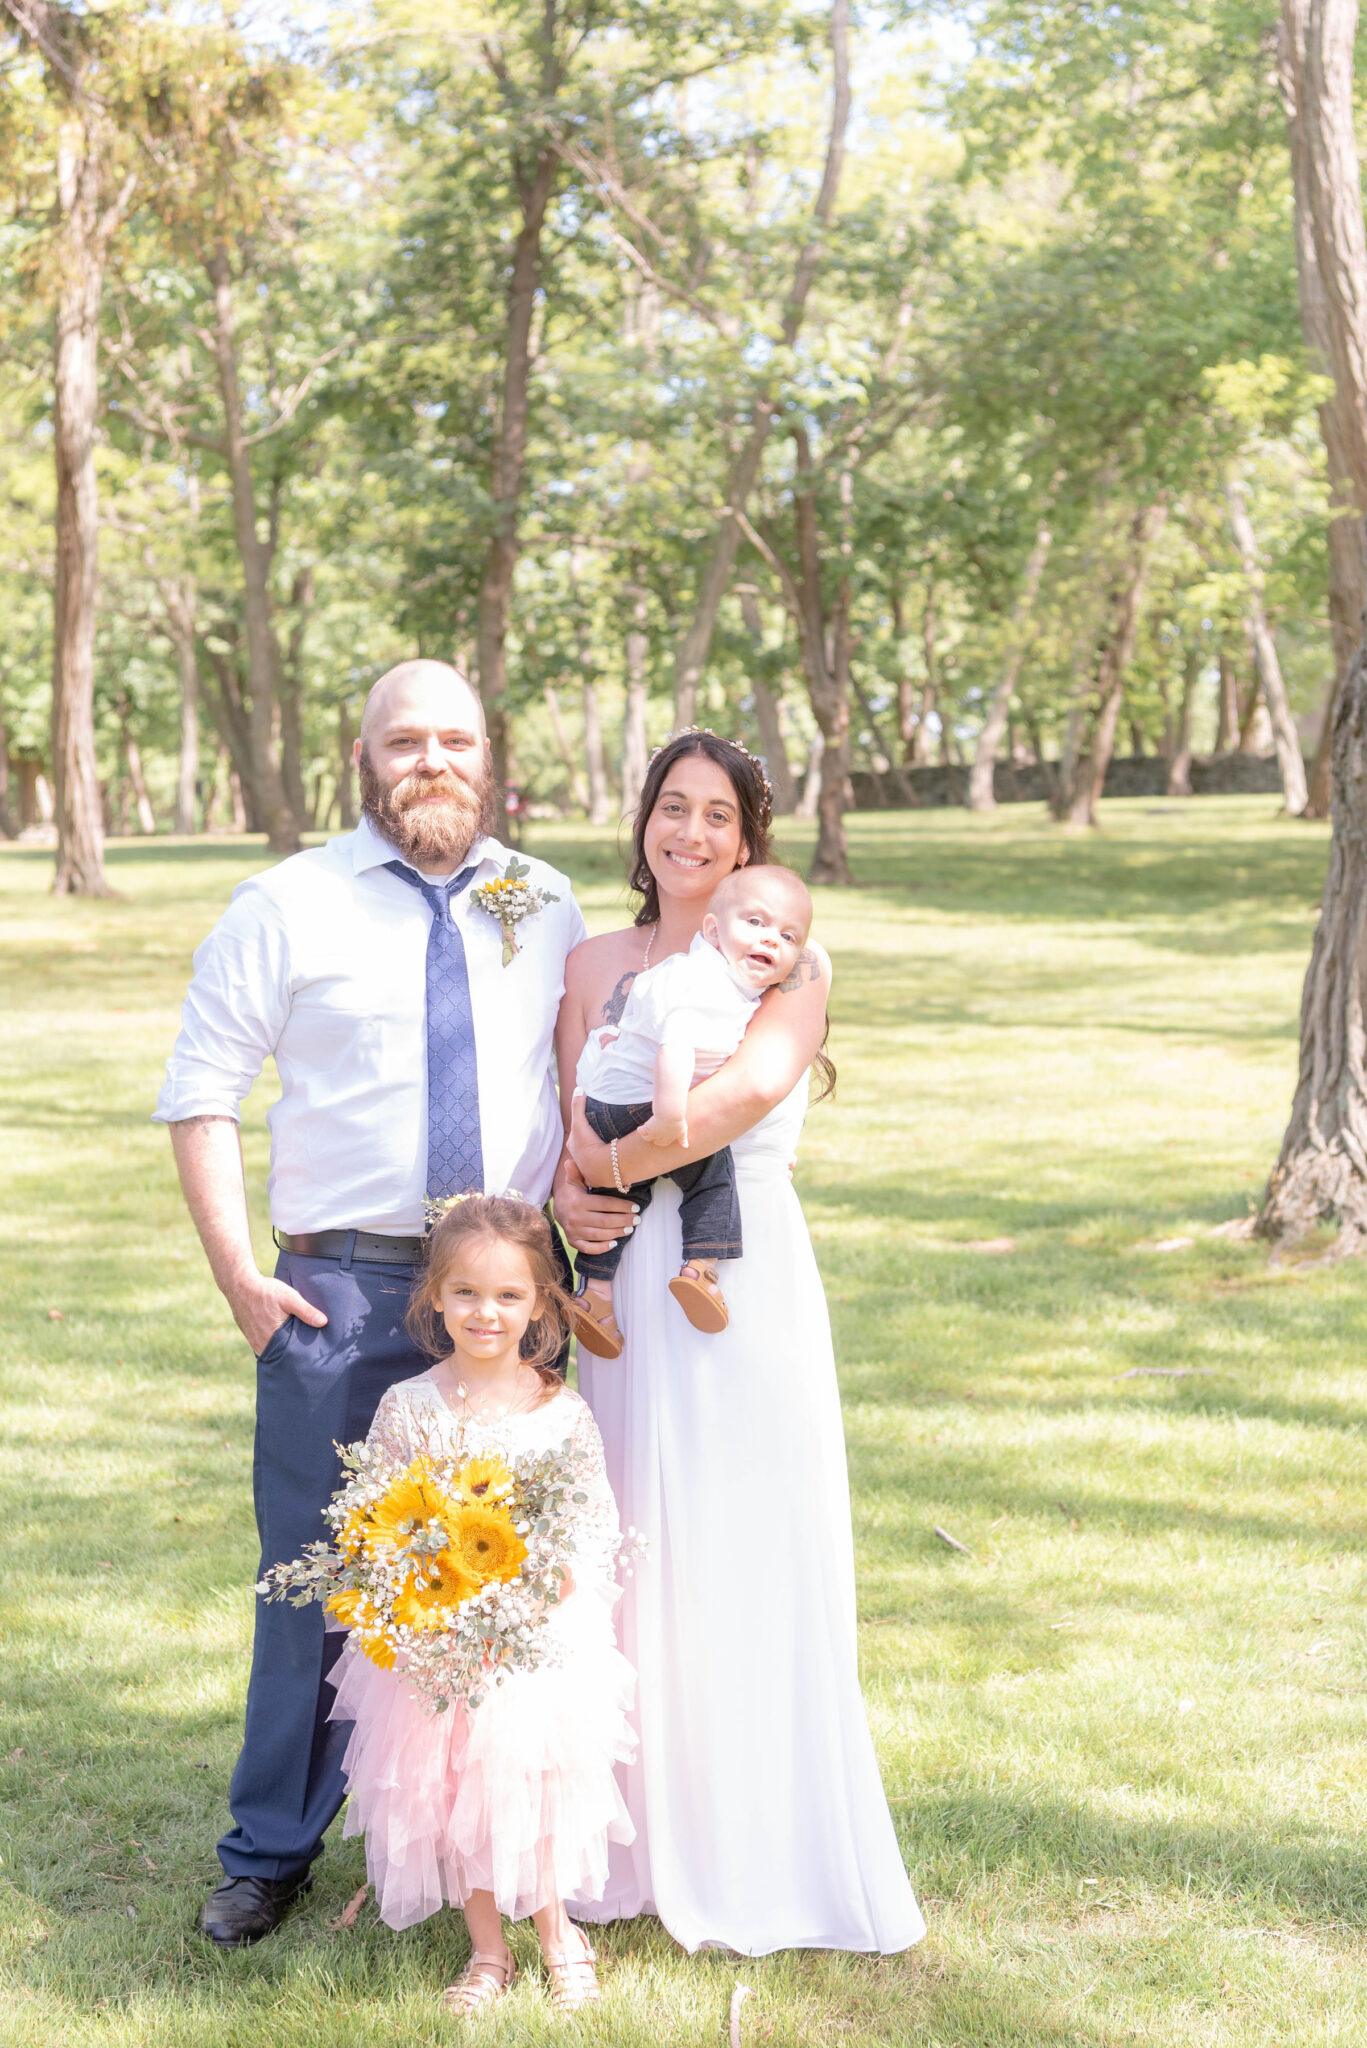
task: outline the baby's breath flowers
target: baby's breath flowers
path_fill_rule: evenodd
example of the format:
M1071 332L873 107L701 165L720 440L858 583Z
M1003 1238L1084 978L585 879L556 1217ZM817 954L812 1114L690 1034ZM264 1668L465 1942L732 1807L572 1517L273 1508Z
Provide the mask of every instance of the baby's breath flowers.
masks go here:
M553 893L530 886L527 879L531 872L530 866L512 856L503 876L471 889L471 900L499 923L503 937L502 964L506 968L520 950L515 934L517 925L540 912L549 904L560 900Z
M589 1497L579 1488L568 1442L558 1450L516 1458L427 1451L402 1461L372 1443L339 1448L347 1476L325 1512L335 1540L308 1546L304 1557L269 1569L255 1590L268 1601L287 1598L296 1606L318 1601L350 1631L359 1650L384 1669L396 1667L437 1710L459 1701L472 1709L511 1670L533 1669L553 1656L553 1638L543 1625L567 1584L574 1519Z

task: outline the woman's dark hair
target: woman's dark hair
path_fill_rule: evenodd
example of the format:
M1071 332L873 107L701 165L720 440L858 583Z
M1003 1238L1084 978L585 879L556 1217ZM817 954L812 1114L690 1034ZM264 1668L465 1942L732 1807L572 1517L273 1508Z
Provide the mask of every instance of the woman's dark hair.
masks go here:
M470 1196L449 1209L433 1227L427 1240L424 1266L416 1277L405 1325L419 1347L435 1360L451 1356L454 1347L444 1325L439 1306L441 1285L461 1246L473 1238L515 1243L526 1253L543 1311L528 1327L522 1341L521 1359L536 1370L548 1393L564 1384L555 1364L569 1333L569 1300L562 1285L552 1247L551 1226L543 1213L532 1205L512 1197Z
M750 865L769 863L772 796L762 763L736 743L701 728L676 734L656 753L646 773L634 820L632 864L628 884L644 898L634 920L637 927L657 922L660 915L658 887L645 857L644 832L669 773L682 757L703 756L722 769L730 781L737 800L742 841Z

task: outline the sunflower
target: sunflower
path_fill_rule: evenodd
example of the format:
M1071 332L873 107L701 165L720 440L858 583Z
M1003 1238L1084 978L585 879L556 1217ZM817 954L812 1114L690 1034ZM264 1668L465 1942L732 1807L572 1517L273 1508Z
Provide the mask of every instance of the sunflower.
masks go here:
M527 1554L526 1547L517 1534L507 1510L475 1504L460 1509L449 1532L449 1553L457 1565L473 1576L481 1587L492 1580L508 1581L516 1577Z
M361 1647L365 1655L381 1669L393 1670L396 1660L396 1650L392 1643L380 1633L362 1640Z
M368 1525L360 1533L371 1556L407 1544L411 1537L437 1520L447 1530L457 1504L443 1487L430 1459L420 1455L386 1490L369 1511Z
M363 1590L356 1588L342 1588L330 1596L324 1604L326 1613L341 1621L347 1629L354 1627L361 1618L368 1603L368 1596Z
M456 1483L462 1500L488 1507L506 1498L515 1486L514 1475L501 1458L476 1456L469 1459L460 1467L456 1477Z
M412 1576L393 1601L392 1612L396 1621L409 1627L422 1630L438 1630L448 1625L455 1607L479 1590L479 1582L446 1550L423 1558Z
M352 1562L359 1560L370 1546L372 1527L370 1510L366 1508L355 1508L349 1513L338 1531L336 1542L338 1549L345 1558Z

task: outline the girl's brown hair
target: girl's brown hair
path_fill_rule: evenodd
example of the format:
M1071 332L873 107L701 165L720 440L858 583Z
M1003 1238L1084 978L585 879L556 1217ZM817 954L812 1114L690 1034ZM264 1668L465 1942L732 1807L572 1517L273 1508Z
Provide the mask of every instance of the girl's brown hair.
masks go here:
M645 855L645 830L669 773L680 759L694 755L704 756L722 769L730 781L737 800L742 842L749 864L762 865L770 862L771 793L762 763L737 744L705 729L686 731L673 737L656 753L646 773L634 821L632 864L628 884L644 898L634 920L637 927L657 922L660 915L658 887Z
M417 1344L434 1359L450 1357L454 1348L438 1308L441 1286L462 1247L475 1238L515 1244L525 1252L538 1295L540 1314L530 1323L521 1343L521 1357L540 1375L548 1395L564 1383L556 1364L569 1335L569 1299L561 1283L547 1217L531 1204L508 1196L469 1196L448 1210L433 1227L427 1239L424 1267L415 1281L405 1324Z

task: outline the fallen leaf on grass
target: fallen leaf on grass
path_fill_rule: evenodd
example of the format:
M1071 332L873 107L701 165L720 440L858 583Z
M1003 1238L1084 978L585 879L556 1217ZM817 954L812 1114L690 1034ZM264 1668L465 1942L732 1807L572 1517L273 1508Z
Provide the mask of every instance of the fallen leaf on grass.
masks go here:
M48 1319L54 1322L62 1321L66 1319L65 1313L59 1309L50 1307L47 1311Z
M1137 1245L1135 1249L1164 1253L1190 1248L1196 1240L1189 1236L1174 1237Z
M995 1255L1014 1252L1017 1248L1016 1239L1009 1237L999 1237L993 1239L961 1241L958 1248L983 1254Z
M1257 1221L1256 1213L1232 1219L1213 1227L1205 1234L1210 1237L1239 1241L1251 1240L1255 1233Z
M970 1549L939 1525L935 1525L933 1534L945 1544L957 1552L971 1558L973 1554Z
M362 1908L370 1891L370 1886L367 1882L353 1895L340 1915L329 1922L329 1926L333 1931L350 1930L354 1928Z
M9 1761L17 1761L22 1758L24 1752L22 1747L17 1747L10 1752Z
M730 2048L741 2048L740 2023L741 2008L746 1997L751 1995L750 1987L742 1983L736 1983L731 1998L728 2019L728 2032Z

